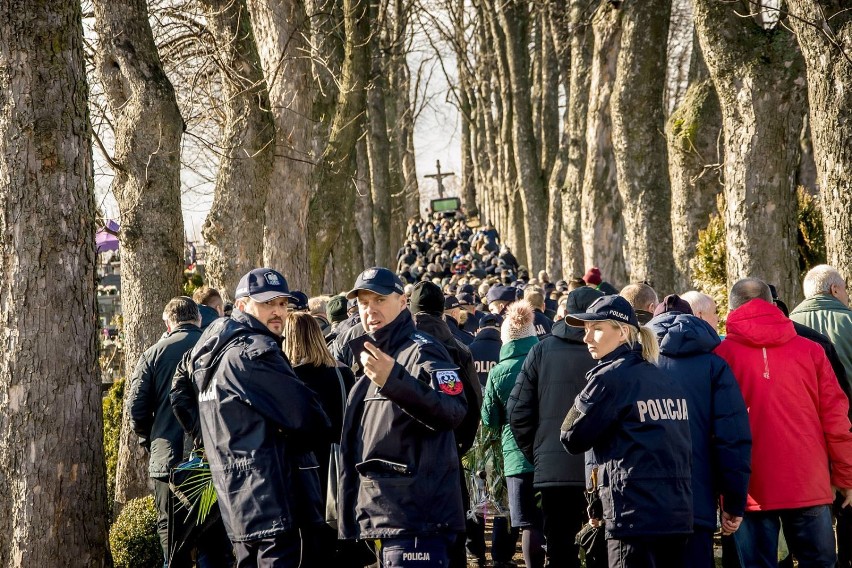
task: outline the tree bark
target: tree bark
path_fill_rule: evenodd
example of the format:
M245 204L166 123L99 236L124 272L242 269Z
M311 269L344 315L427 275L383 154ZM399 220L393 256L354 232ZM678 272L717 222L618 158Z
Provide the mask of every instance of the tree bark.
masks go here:
M528 41L529 16L527 4L517 0L509 0L498 7L498 16L505 39L505 43L508 77L512 94L511 101L512 107L511 136L516 173L523 211L523 228L525 253L519 259L532 273L546 267L547 200L537 148L531 101L530 68Z
M99 41L97 63L115 126L115 176L112 187L121 215L122 307L124 322L126 373L130 377L142 352L159 338L163 331L162 311L167 301L181 292L184 240L180 195L180 142L183 125L172 85L164 73L148 20L146 0L94 0L95 26ZM148 494L147 457L129 425L129 416L124 413L116 477L116 505L120 508L127 500Z
M581 197L583 189L583 178L587 154L586 130L594 36L591 24L591 10L586 0L570 0L569 13L570 39L570 72L565 123L565 135L567 139L566 158L562 196L562 215L561 232L563 277L568 278L585 274L584 260L581 203ZM551 177L551 185L555 181Z
M266 202L263 241L263 264L280 270L286 277L291 288L302 289L308 285L308 271L306 227L307 206L311 190L311 178L315 157L312 146L314 124L311 118L315 92L312 74L309 37L310 29L304 0L247 0L258 51L266 80L275 128L275 140L272 178Z
M313 191L309 206L308 221L310 276L310 293L319 293L323 287L328 260L341 235L341 225L353 225L351 214L355 192L351 179L354 168L353 159L358 132L358 117L363 113L365 104L364 86L369 70L369 60L366 46L369 38L369 18L366 0L344 0L344 17L346 37L339 97L326 148L314 172L312 183ZM356 274L358 258L336 258L336 263L345 274Z
M674 292L671 213L671 189L666 175L667 163L663 101L666 72L666 50L672 0L643 0L638 2L626 2L622 9L622 29L617 71L611 102L612 130L617 170L618 188L622 198L628 264L630 281L653 281L656 291L667 293Z
M793 303L801 298L798 273L795 172L799 157L799 138L806 101L804 62L793 35L783 28L767 30L758 25L753 19L740 17L750 9L747 3L720 3L715 0L695 0L695 22L702 50L719 97L722 114L725 148L725 169L727 272L729 286L743 277L757 277L775 285L781 297Z
M810 128L822 200L828 262L847 278L852 276L852 214L852 177L852 143L852 58L852 16L847 3L840 0L788 0L789 7L794 17L790 20L806 61L808 95L810 110Z
M694 257L699 230L706 229L710 215L716 211L716 196L723 188L720 178L719 170L722 121L718 98L712 82L707 73L701 56L697 58L704 70L691 83L681 104L670 117L666 127L668 143L669 171L672 195L672 210L671 219L675 273L675 289L681 292L693 288L690 260Z
M598 266L604 278L617 286L627 283L627 274L624 263L624 227L621 214L622 204L616 181L616 167L612 144L612 129L610 113L610 99L615 78L621 31L621 12L608 2L602 2L592 20L594 38L586 129L586 143L587 155L583 177L582 194L582 228L585 263L587 267Z
M546 269L552 281L561 279L563 274L561 233L563 216L562 205L569 139L568 134L568 105L565 106L560 133L559 98L560 78L566 100L570 98L570 36L568 32L568 18L564 16L567 6L564 0L554 3L548 3L542 8L543 42L541 85L542 111L539 123L542 141L542 169L547 177L548 211L546 246Z
M226 301L233 299L232 293L242 275L263 264L264 220L271 179L274 155L275 126L270 109L269 97L245 0L202 0L220 67L222 85L224 122L219 169L217 174L213 204L202 229L207 245L207 275L209 284L218 289Z
M107 530L106 492L97 343L97 309L95 291L94 203L90 138L80 2L4 2L0 14L0 148L0 292L0 440L0 564L9 568L62 565L72 567L104 566Z
M376 265L375 247L373 233L373 206L370 188L370 174L368 153L366 137L360 136L356 143L356 164L355 187L356 192L354 213L356 226L362 245L362 266L369 267Z

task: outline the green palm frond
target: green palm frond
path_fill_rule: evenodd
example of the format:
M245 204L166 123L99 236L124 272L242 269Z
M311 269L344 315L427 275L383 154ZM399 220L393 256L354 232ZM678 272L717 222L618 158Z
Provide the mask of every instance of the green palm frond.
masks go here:
M181 472L191 472L183 481L171 487L180 504L179 508L187 509L190 515L195 513L197 526L203 524L218 499L216 491L212 481L212 476L208 462L204 459L203 454L198 454L198 460L178 466Z

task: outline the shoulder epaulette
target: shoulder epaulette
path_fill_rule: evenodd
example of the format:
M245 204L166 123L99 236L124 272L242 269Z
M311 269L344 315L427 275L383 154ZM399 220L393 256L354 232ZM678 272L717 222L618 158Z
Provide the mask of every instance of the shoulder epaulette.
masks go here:
M421 346L424 346L432 343L430 338L418 332L413 332L410 337L414 342Z

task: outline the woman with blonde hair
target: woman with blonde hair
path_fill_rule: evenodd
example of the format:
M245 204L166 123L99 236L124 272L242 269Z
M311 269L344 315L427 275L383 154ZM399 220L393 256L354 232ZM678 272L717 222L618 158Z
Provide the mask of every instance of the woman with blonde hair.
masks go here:
M654 365L660 352L655 336L650 329L640 326L634 311L626 299L614 294L597 299L585 312L566 316L567 325L585 328L584 342L598 364L588 374L586 387L576 398L561 428L561 442L571 454L589 451L585 459L590 464L590 489L599 493L610 568L630 568L652 566L659 568L680 568L684 566L687 537L693 531L693 509L691 489L691 442L687 401L679 384Z
M321 406L330 419L332 438L324 440L311 439L311 449L318 460L322 495L327 496L331 444L340 442L346 398L355 381L352 371L336 362L327 348L319 325L311 314L304 312L291 312L285 320L282 335L283 340L282 347L298 378L308 387L314 391ZM324 525L318 528L314 527L303 530L303 537L316 541L316 546L304 548L321 551L317 558L302 558L302 567L340 565L341 560L333 557L337 540L336 531Z

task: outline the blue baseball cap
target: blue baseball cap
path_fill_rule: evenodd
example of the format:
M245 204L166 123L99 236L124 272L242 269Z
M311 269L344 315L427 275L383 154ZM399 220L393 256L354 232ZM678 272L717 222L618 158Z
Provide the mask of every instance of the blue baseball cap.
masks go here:
M385 296L389 295L393 293L404 294L404 287L399 277L387 268L379 267L372 267L362 272L357 278L354 287L347 295L347 299L351 299L356 298L358 290L367 290Z
M478 329L482 329L488 327L499 327L502 323L502 318L494 314L488 313L483 315L480 319L478 323Z
M257 268L244 275L240 280L235 293L235 299L248 297L257 302L266 302L279 297L293 298L288 288L287 282L282 274L270 268Z
M499 285L495 285L489 289L486 298L488 304L495 301L515 302L517 298L517 290L515 287Z
M297 310L308 310L308 296L304 292L296 290L296 291L291 292L292 301L290 303L292 309Z
M584 313L571 314L565 316L566 324L573 327L584 327L586 321L601 321L610 320L631 325L638 329L640 325L632 306L626 299L618 295L608 295L599 298L592 303Z

